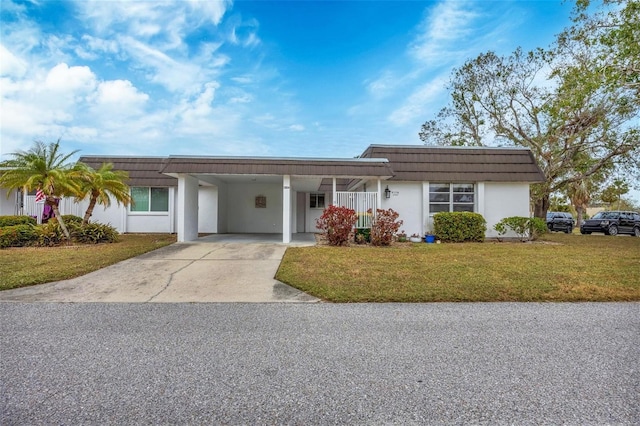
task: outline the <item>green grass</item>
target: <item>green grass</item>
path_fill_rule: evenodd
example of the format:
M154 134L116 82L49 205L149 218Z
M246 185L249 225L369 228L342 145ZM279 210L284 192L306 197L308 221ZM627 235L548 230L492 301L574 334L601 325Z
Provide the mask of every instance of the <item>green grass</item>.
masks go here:
M175 235L159 234L126 234L119 237L119 242L110 244L86 245L67 246L47 248L12 248L0 250L0 290L15 288L72 278L82 275L132 257L148 252L175 242Z
M294 248L288 248L276 278L281 281L324 300L336 302L432 302L477 301L640 301L640 238L621 236L616 237L554 233L545 235L536 243L498 242L455 244L410 244L384 248L362 247L331 247L325 246Z

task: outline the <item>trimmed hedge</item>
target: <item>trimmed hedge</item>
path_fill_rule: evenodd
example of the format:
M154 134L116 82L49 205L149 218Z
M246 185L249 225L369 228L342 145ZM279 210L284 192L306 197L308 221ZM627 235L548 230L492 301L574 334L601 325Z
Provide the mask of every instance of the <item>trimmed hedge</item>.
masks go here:
M35 226L31 224L21 224L17 225L7 226L0 227L0 248L13 247L18 247L32 245L36 238Z
M483 216L477 213L467 212L442 212L434 214L434 232L435 236L444 242L483 242L485 238L486 226L486 221Z
M5 227L19 225L35 225L38 223L34 217L21 215L19 216L0 216L0 228Z

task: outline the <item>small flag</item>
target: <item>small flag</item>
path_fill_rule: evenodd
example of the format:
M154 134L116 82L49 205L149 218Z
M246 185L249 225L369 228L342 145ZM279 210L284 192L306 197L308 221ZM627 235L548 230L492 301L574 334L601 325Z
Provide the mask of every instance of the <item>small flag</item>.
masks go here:
M42 202L44 201L46 197L44 193L41 189L39 189L36 191L35 202L37 203Z

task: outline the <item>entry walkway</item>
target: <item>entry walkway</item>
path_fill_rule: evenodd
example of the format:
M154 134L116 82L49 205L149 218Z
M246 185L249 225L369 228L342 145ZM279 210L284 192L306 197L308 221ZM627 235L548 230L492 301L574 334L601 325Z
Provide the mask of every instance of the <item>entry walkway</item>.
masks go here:
M153 302L163 303L182 302L316 302L320 300L273 279L288 245L272 242L277 240L278 234L222 234L203 237L193 242L174 244L73 279L0 292L0 301L59 302L134 302L138 303ZM313 245L309 238L314 234L297 234L299 238L292 245Z

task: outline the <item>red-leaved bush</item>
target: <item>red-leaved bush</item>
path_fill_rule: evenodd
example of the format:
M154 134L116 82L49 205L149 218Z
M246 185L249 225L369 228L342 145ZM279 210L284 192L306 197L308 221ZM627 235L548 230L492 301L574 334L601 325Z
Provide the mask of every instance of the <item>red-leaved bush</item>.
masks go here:
M316 220L316 227L323 231L330 245L344 245L349 241L353 228L357 220L357 216L354 210L344 207L329 205L323 212L319 219Z
M398 213L392 209L385 210L381 209L377 209L371 225L371 235L370 233L371 244L377 246L387 246L391 244L394 236L400 228L403 223L402 219L398 221L399 213Z

